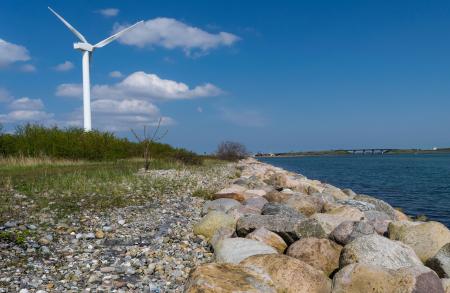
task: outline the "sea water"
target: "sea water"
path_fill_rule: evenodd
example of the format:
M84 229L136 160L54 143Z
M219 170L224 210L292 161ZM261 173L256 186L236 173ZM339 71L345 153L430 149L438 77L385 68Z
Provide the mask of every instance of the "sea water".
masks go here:
M259 160L294 172L302 174L311 179L317 179L323 182L329 183L340 188L349 188L358 193L370 195L386 201L394 207L402 209L406 214L414 216L425 215L430 219L440 221L450 228L450 154L413 154L397 155L381 154L369 155L320 156L289 157L259 158Z

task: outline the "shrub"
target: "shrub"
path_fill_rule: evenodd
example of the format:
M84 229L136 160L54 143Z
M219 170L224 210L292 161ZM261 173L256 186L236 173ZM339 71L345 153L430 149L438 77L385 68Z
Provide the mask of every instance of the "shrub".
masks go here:
M216 154L218 158L225 160L235 161L249 156L249 154L246 148L243 144L236 142L229 141L225 141L221 143L220 143L217 150Z
M80 128L72 128L62 129L55 127L48 128L40 125L36 125L26 124L27 125L17 127L14 134L0 133L0 157L45 157L63 159L99 161L123 159L142 156L144 147L142 143L132 142L125 138L120 138L109 132L103 132L95 130L90 132L85 132ZM186 163L192 162L194 163L201 159L198 155L183 149L178 149L166 144L152 142L150 147L153 158L163 158L180 160Z

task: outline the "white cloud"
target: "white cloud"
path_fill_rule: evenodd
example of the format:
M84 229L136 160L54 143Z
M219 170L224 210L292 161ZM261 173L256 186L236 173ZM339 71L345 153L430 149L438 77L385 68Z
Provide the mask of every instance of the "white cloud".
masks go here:
M175 19L159 17L160 18L151 19L136 27L119 38L119 42L129 45L134 45L139 47L154 46L160 46L169 49L182 48L188 56L194 50L199 50L203 53L220 46L230 46L240 39L238 36L227 32L220 32L216 34L207 32L199 28L190 26ZM117 32L125 28L128 25L122 25L116 24L113 31Z
M130 75L120 82L112 85L96 85L92 87L92 93L93 99L125 99L166 100L190 99L195 98L216 96L222 93L221 89L209 83L191 88L184 83L171 80L163 79L154 74L149 74L139 71ZM78 97L82 97L82 88L80 84L62 84L57 87L56 96Z
M74 68L74 64L73 63L69 61L66 61L54 67L55 70L61 72L68 71Z
M197 107L197 112L202 113L203 112L203 108L201 107Z
M11 43L8 42L0 38L0 67L4 67L12 63L19 61L26 61L30 60L29 52L28 51L25 47Z
M9 108L15 110L40 110L44 108L44 105L41 99L31 99L27 97L21 97L23 98L16 99L12 101L9 105Z
M52 118L54 116L52 113L48 113L44 111L30 110L15 110L17 111L13 111L6 114L0 114L0 122L6 123L23 122L38 122L45 121Z
M22 66L21 66L20 70L24 72L35 72L37 70L35 66L31 64L26 64Z
M158 108L154 105L148 102L137 100L127 100L123 101L111 100L97 100L92 103L92 122L95 129L111 131L128 131L132 128L139 131L144 126L156 126L160 118L162 118L162 125L167 126L175 124L175 120L170 117L162 116ZM68 116L64 125L82 127L83 116L82 109L79 108Z
M32 122L36 122L48 124L49 120L55 115L53 113L49 113L43 110L44 106L42 100L38 99L31 99L27 97L23 97L18 99L14 99L10 96L8 108L13 110L8 113L0 114L0 123L13 123Z
M239 126L252 127L263 127L266 123L265 119L261 113L256 110L243 110L241 109L237 110L225 108L220 109L222 119L229 122Z
M115 131L120 131L129 130L131 127L136 129L145 125L157 125L159 119L162 117L164 125L170 125L175 123L174 119L162 115L158 107L152 103L158 101L162 101L197 98L215 96L221 94L222 90L215 86L208 83L198 86L192 88L184 83L163 79L154 74L150 74L140 71L131 74L124 79L111 85L94 85L92 88L92 122L95 128L104 130ZM57 87L55 95L60 96L82 98L82 86L79 84L62 84ZM81 126L82 116L81 108L69 116L65 122L67 126Z
M107 9L102 9L97 12L99 13L105 17L113 17L118 15L120 10L116 8L105 8Z
M122 101L114 100L103 99L101 100L97 100L92 103L92 110L101 113L107 113L124 114L122 113L131 114L140 114L159 115L159 110L156 106L149 102L140 100L133 99L127 100L120 100Z
M119 71L113 71L109 73L109 76L115 78L119 78L123 77L123 74Z
M72 97L82 97L82 85L80 84L73 84L67 83L69 84L62 84L57 87L55 95L57 96Z

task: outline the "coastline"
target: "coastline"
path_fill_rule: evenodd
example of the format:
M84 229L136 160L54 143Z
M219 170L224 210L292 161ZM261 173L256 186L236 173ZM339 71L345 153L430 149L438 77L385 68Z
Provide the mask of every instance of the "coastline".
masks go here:
M276 153L272 155L265 155L267 154L258 155L258 154L254 156L255 159L260 158L288 158L299 157L322 156L360 156L383 155L400 155L415 154L413 155L420 154L450 154L450 149L440 150L403 150L399 149L382 154L378 153L374 154L369 153L365 154L360 153L354 154L348 152L340 151L317 151L294 153L295 154L287 153Z
M211 244L215 262L201 265L191 272L185 292L229 292L243 286L256 292L281 291L286 292L367 292L372 290L386 292L445 292L444 287L450 290L448 275L450 268L444 265L443 255L450 260L446 252L450 250L450 232L442 223L414 221L382 200L367 195L357 194L348 189L342 189L250 158L239 162L236 167L241 171L240 178L234 180L233 184L215 194L212 201L206 202L203 208L203 217L194 227L194 233L203 237ZM411 283L400 282L407 277ZM262 291L256 288L267 288Z

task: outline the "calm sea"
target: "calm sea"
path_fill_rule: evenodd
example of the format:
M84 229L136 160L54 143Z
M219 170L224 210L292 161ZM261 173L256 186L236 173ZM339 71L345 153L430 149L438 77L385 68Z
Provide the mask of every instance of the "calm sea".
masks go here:
M289 158L260 158L261 161L298 173L302 174L311 179L318 179L341 188L350 188L356 192L371 195L386 201L395 207L400 207L409 215L419 215L424 214L430 219L440 221L450 228L450 154L392 155L360 155L338 156L299 157Z

